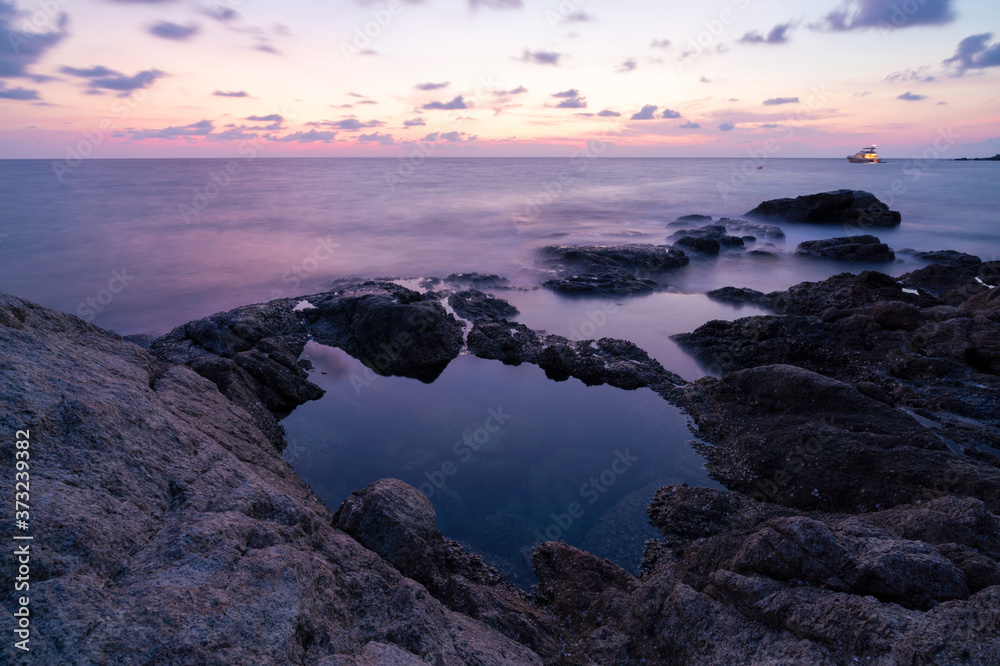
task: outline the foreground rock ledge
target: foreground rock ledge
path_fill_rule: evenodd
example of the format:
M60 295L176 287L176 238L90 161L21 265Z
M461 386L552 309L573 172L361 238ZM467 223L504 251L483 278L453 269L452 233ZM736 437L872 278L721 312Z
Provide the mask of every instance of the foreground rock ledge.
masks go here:
M0 426L6 432L31 427L35 545L32 561L33 660L39 663L192 664L469 664L1000 663L1000 524L995 463L951 452L928 430L890 404L919 389L924 377L915 372L892 398L855 364L840 380L792 365L752 363L724 378L681 387L631 343L604 340L591 357L574 348L556 356L569 372L622 375L687 405L721 453L716 466L746 493L669 485L659 491L648 512L664 539L648 543L640 576L560 542L541 544L533 560L539 583L532 597L511 587L477 557L440 535L427 499L401 481L381 480L354 494L332 515L279 457L266 426L274 415L264 400L278 380L294 401L297 374L283 355L307 325L320 331L344 306L342 299L268 330L263 305L244 312L244 342L205 355L214 334L234 331L228 318L188 325L154 356L107 331L14 297L0 296ZM953 313L884 281L877 273L788 290L782 324L812 325L833 299L897 333ZM548 357L555 344L519 328L509 340L510 323L486 314L476 324L480 344L508 361L558 365ZM812 441L821 442L823 464L846 453L838 476L806 459L762 489L751 482L767 476L748 467L762 453L781 457L785 443L815 457ZM235 384L203 377L191 366L253 350L279 365L244 376L232 369ZM898 476L866 480L879 496L854 493L851 455L898 468ZM996 292L985 290L960 308L984 331L995 323ZM377 286L372 294L351 293L358 307L394 310L412 295ZM811 406L838 412L816 441ZM442 342L451 339L451 322L429 303L418 308L441 321ZM3 630L12 635L13 590L3 593ZM380 324L348 344L364 345L384 330ZM940 486L924 462L938 463L946 484ZM11 641L4 642L3 661L18 663ZM770 338L764 333L753 340L755 355ZM770 353L797 352L779 341ZM3 448L3 464L13 466L13 451ZM0 537L10 541L11 524L3 522ZM274 302L281 318L292 306Z

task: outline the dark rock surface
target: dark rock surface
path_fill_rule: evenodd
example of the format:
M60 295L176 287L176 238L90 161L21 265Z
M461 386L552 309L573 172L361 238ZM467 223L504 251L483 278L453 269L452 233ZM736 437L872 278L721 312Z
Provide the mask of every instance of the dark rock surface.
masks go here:
M17 429L30 429L31 503L31 664L237 664L394 663L488 664L543 663L533 651L490 627L450 609L354 539L331 526L332 515L280 457L248 411L186 365L167 364L137 346L76 318L6 295L0 296L0 349L2 354L0 427L12 437ZM12 584L3 590L2 631L13 637L15 596ZM6 639L0 649L2 663L21 663L21 653ZM6 469L14 469L14 446L0 453ZM0 537L11 544L12 521L3 521ZM249 339L271 333L270 329L255 331Z
M689 264L689 259L682 251L666 246L642 245L609 245L605 246L548 246L540 249L538 253L541 263L556 273L554 278L543 283L546 287L569 294L622 295L649 293L661 287L658 277Z
M802 223L831 224L862 227L894 227L900 224L901 218L898 212L889 210L888 206L869 193L864 191L843 189L836 191L765 201L745 215L757 218Z
M685 224L706 222L710 222L713 220L712 216L700 214L689 214L677 218L673 224Z
M860 235L856 236L840 237L802 242L797 247L796 254L800 256L834 259L839 261L878 262L892 262L896 258L893 251L876 237L871 235Z
M718 254L722 249L741 248L746 244L741 237L729 235L726 226L722 224L714 224L692 229L679 230L666 239L672 241L674 245L684 250L691 250L704 254Z
M770 296L758 291L748 288L724 287L706 292L706 296L715 301L738 306L748 304L752 304L767 309L771 308L772 300Z
M517 315L519 311L505 300L494 297L477 290L472 289L456 292L448 297L448 303L460 317L473 321L486 318L492 318L501 319Z

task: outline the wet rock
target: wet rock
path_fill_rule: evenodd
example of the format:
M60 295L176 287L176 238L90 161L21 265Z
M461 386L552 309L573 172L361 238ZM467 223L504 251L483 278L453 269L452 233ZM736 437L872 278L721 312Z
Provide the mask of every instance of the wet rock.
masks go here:
M802 242L797 247L796 254L800 256L834 259L841 261L881 262L890 262L895 260L895 255L886 244L882 243L877 237L870 235L860 235Z
M576 294L621 295L648 293L661 287L656 278L687 264L690 259L681 251L665 246L641 245L615 245L611 246L548 246L538 251L542 263L556 271L557 277L543 283L548 287L563 293Z
M980 258L972 255L952 250L943 250L939 251L925 251L913 253L916 258L935 264L954 267L959 266L978 267L982 262Z
M729 286L706 292L706 296L715 301L737 306L748 304L756 305L763 308L771 308L771 297L761 292L748 288L727 287Z
M463 345L462 328L452 315L448 314L436 299L391 283L367 282L357 286L313 297L314 308L304 312L310 331L318 343L342 348L379 374L408 376L427 382L433 381L460 352Z
M726 226L719 224L715 225L709 225L693 229L686 229L675 232L667 239L673 241L674 245L686 250L692 250L704 254L717 254L724 248L744 247L743 238L726 234Z
M39 663L136 663L245 664L364 663L371 658L455 664L543 663L533 651L483 623L451 610L352 538L331 526L332 514L286 464L246 409L225 397L214 384L184 365L168 364L139 347L79 319L0 294L1 427L12 436L18 428L30 430L32 466L46 481L32 485L32 501L47 517L32 523L32 536L45 547L31 553L31 655ZM23 661L10 640L0 646L0 662L14 664ZM10 612L0 615L2 630L13 636L14 619ZM0 536L10 543L13 525L5 521ZM13 467L13 447L6 447L5 464ZM263 354L262 336L252 346Z
M762 238L772 241L782 241L786 238L782 229L775 225L757 223L739 219L722 217L718 223L724 226L729 234L736 235L750 235L758 239Z
M502 319L515 316L520 312L506 301L489 295L477 290L463 290L449 296L448 303L460 317L473 321L486 318Z
M396 479L380 479L348 497L334 515L333 524L376 553L405 576L423 585L436 598L453 610L483 622L505 635L526 645L547 658L554 658L559 652L558 638L561 632L552 619L529 604L526 595L505 581L478 556L466 553L453 541L444 538L436 526L434 511L428 499L417 489Z
M544 281L543 286L561 293L571 295L586 295L615 296L634 295L651 293L661 288L660 284L650 279L638 278L631 274L625 273L612 273L608 274L591 274L571 275Z
M864 271L859 274L841 273L821 282L804 282L794 286L783 292L774 292L770 294L775 312L793 314L818 315L831 308L849 310L864 305L885 301L921 302L919 296L906 293L896 280L887 275L874 271ZM929 305L937 305L932 301L924 301Z
M985 284L976 280L980 272L981 266L956 263L952 265L932 264L921 269L904 274L899 277L899 282L908 289L920 290L933 296L941 302L950 305L959 305L972 296L989 288Z
M699 214L691 214L678 217L674 224L685 224L706 222L710 222L713 220L712 216Z
M452 286L457 286L478 289L510 289L510 282L507 278L494 274L466 273L453 273L444 278L444 282Z
M871 227L894 227L900 224L900 214L895 211L890 211L887 205L877 199L873 194L864 191L843 189L831 192L765 201L746 214L750 216L763 219L774 219L802 223L833 224L866 228Z

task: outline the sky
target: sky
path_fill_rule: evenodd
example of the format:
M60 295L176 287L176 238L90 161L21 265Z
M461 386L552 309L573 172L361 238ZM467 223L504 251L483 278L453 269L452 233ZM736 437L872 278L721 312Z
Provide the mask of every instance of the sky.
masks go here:
M842 157L874 142L884 157L911 157L947 145L943 158L1000 154L1000 3L996 0L658 0L281 0L0 0L0 158L235 157L249 153L278 156L563 156L588 147L618 157Z

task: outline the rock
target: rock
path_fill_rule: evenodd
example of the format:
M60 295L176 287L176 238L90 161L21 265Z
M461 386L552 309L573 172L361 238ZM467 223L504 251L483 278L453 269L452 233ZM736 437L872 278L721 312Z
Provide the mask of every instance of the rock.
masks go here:
M493 289L510 289L510 283L508 279L494 274L466 273L452 273L443 280L450 285L478 289L488 288Z
M972 266L965 264L955 263L951 265L932 264L921 269L904 274L899 277L899 282L907 288L920 290L932 295L941 302L950 305L959 305L972 296L988 289L986 285L977 281L976 277L980 271L980 266Z
M771 308L771 298L767 295L755 290L748 288L740 288L727 286L722 288L706 292L706 296L715 301L732 305L739 306L747 304L752 304L764 308Z
M841 273L821 282L804 282L794 286L783 292L773 292L767 295L772 298L774 311L784 314L795 314L818 315L832 307L844 310L849 310L865 305L883 301L899 301L915 303L920 302L920 297L905 293L896 280L885 274L873 271L864 271L859 274ZM932 305L938 304L932 301L925 304Z
M544 264L556 270L557 277L544 283L548 287L567 294L588 294L621 295L648 293L662 286L653 279L685 265L690 261L682 251L664 246L642 245L619 245L615 246L547 246L538 251Z
M459 353L463 346L462 328L452 315L448 314L436 299L391 283L367 282L357 286L313 297L314 309L303 311L316 342L342 348L379 374L408 376L427 382L433 381Z
M481 621L503 634L528 646L549 660L559 653L560 629L550 617L531 606L526 595L506 582L478 556L467 554L453 541L445 539L436 527L434 511L429 501L420 491L396 479L382 479L371 484L347 498L334 515L333 524L376 553L405 576L423 585L429 592L452 610Z
M627 273L613 273L609 274L580 274L543 281L543 286L563 294L578 295L621 296L651 293L661 288L660 284L652 280L639 278Z
M243 664L363 663L384 654L402 664L410 658L445 664L488 663L543 663L536 653L483 623L451 610L352 538L331 526L332 514L286 464L246 409L225 397L214 384L184 365L168 364L139 347L79 319L10 296L0 295L1 426L12 438L17 429L29 429L32 482L32 536L41 547L31 553L31 656L39 663L144 663ZM23 661L12 640L0 645L0 661L13 664ZM13 637L14 617L9 611L0 616L2 629ZM13 523L4 521L0 537L11 543ZM5 462L13 469L13 445Z
M919 259L935 264L946 266L960 266L977 267L982 264L982 260L978 257L964 253L951 250L944 250L940 251L927 251L917 252L913 255Z
M722 248L744 247L743 238L727 235L725 225L717 224L691 229L686 229L673 233L667 240L673 240L675 246L706 254L718 254Z
M800 256L835 259L841 261L882 262L890 262L895 260L895 255L886 244L880 242L877 237L869 235L861 235L802 242L797 246L796 254Z
M765 201L746 214L750 216L763 219L775 219L801 223L833 224L866 228L871 227L894 227L900 224L900 214L895 211L890 211L887 205L880 201L872 194L864 191L843 189L831 192Z
M675 222L678 223L689 223L712 222L712 216L697 214L691 214L678 217Z
M448 303L460 317L473 321L486 318L502 319L515 316L520 312L506 301L486 294L477 290L463 290L449 296Z
M761 224L739 219L723 217L717 222L726 228L727 233L734 235L751 235L756 238L762 238L777 241L781 241L785 239L785 235L782 229L775 225Z

